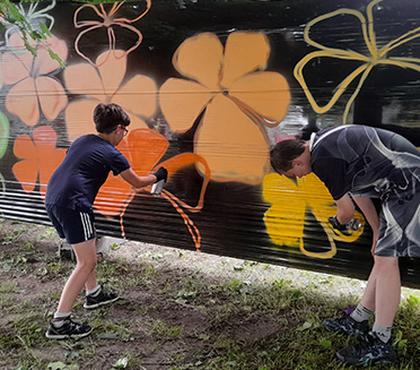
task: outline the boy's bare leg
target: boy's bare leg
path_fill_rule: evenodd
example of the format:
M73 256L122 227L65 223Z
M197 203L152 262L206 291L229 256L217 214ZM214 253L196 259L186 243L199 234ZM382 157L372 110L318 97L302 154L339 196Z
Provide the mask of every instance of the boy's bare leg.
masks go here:
M89 275L85 283L85 288L86 292L91 291L97 287L96 270L97 269L93 269ZM95 249L97 246L97 241L95 238Z
M88 278L92 279L91 275L94 271L96 266L96 240L92 239L84 242L73 245L72 246L76 256L77 262L76 266L66 283L63 289L57 311L65 313L70 312L77 297L80 293L83 287L87 282Z
M371 311L373 312L375 311L376 289L377 277L377 273L376 264L375 264L369 276L366 289L365 290L362 298L360 303L366 308Z
M376 298L375 300L376 306L375 325L383 327L391 327L400 303L401 289L401 284L399 266L397 257L387 257L375 256L376 280Z
M97 287L96 270L95 268L89 275L87 279L85 284L85 288L86 292L91 291Z

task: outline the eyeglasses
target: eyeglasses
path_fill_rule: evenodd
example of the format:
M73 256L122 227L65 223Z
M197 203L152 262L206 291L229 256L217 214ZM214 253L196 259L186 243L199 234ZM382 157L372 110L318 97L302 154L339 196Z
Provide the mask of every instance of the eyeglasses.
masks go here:
M128 133L129 132L127 128L123 125L118 125L120 126L118 127L124 131L123 133L123 137L125 137Z

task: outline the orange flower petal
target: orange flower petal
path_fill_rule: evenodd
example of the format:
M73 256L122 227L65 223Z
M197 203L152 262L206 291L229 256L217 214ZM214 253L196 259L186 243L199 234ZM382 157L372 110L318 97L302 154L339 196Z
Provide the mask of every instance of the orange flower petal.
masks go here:
M111 173L108 178L104 184L99 191L95 201L94 206L98 211L107 216L114 216L119 215L124 208L125 204L129 202L133 194L133 191L130 185L119 176L113 176Z
M63 74L66 88L73 94L81 94L88 95L96 99L101 100L105 100L105 97L102 82L98 73L96 69L92 66L86 63L81 63L66 67Z
M213 95L208 89L197 83L193 82L174 78L170 78L161 86L159 94L160 106L163 114L171 127L171 129L178 132L182 132L188 130L193 124L195 120L205 107L210 99Z
M60 68L60 64L55 60L51 58L48 51L45 46L42 45L37 48L37 55L34 62L33 70L37 76L47 74L59 68ZM65 41L61 40L54 36L50 36L46 41L50 49L58 55L63 61L67 61L68 51L67 45Z
M34 157L35 149L34 143L32 141L31 137L28 135L24 134L17 137L14 144L13 150L14 154L17 158L24 159L30 159Z
M164 166L168 171L168 177L169 179L178 171L186 167L195 166L201 172L203 172L203 181L201 187L200 194L195 206L190 205L182 200L175 197L179 205L193 212L197 212L201 210L204 204L204 198L207 187L210 180L211 171L205 159L198 155L194 153L181 153L162 162L157 166Z
M96 133L95 126L93 120L93 112L97 104L101 102L93 99L84 99L69 103L65 111L65 120L67 128L67 132L69 141L72 141L78 137L87 134L92 133Z
M138 115L149 117L153 116L155 114L157 106L157 90L156 83L150 78L146 76L138 74L132 78L116 92L112 99L113 102Z
M40 114L38 100L35 88L35 82L33 78L28 78L13 86L10 90L6 97L5 105L8 111L14 114L20 118L25 124L32 126L38 123Z
M43 147L48 147L49 150L52 146L52 148L56 148L57 134L55 130L52 127L48 126L40 126L33 130L32 136L34 145L38 148ZM43 157L45 156L41 156L41 158Z
M205 158L211 169L212 179L218 181L239 181L251 184L259 184L264 173L264 168L267 164L268 158L268 145L265 136L265 132L252 122L239 109L230 99L222 95L218 95L214 99L208 106L202 123L197 131L195 138L195 152Z
M240 77L257 70L265 69L267 64L270 53L270 47L268 39L264 33L246 32L233 32L228 38L226 42L223 70L223 77L221 83L223 87L228 87Z
M54 120L62 110L66 107L68 100L64 90L60 82L52 78L48 77L38 77L35 81L38 93L39 103L40 101L41 108L46 118L50 121Z
M179 73L187 77L194 79L211 90L220 90L219 84L221 67L223 62L223 47L217 36L211 33L203 33L186 39L177 49L173 57L173 64Z
M137 129L130 132L128 136L128 144L132 162L133 170L140 175L148 175L150 172L165 153L169 145L168 140L162 135L155 131L148 129Z
M38 161L35 159L26 159L15 164L14 163L12 170L15 177L20 183L22 187L26 192L33 192L37 183L38 171Z
M259 72L250 74L239 79L231 85L228 93L238 99L258 114L267 119L277 121L281 121L287 113L291 97L288 83L286 79L280 74L273 72Z
M36 148L36 156L38 160L40 191L41 195L45 195L48 182L55 169L61 164L65 156L65 150L60 148L56 148L57 135L54 129L48 126L42 126L37 128L33 132L33 138Z
M96 60L96 64L103 84L104 91L106 95L112 95L119 87L124 77L126 72L127 58L126 53L122 50L107 50L98 56Z

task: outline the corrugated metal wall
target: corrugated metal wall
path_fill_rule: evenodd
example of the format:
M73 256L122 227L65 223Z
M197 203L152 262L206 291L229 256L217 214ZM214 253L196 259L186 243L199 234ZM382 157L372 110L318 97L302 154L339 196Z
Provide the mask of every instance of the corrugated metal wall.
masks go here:
M49 178L62 159L69 144L78 136L94 132L92 109L101 101L121 104L132 118L131 133L119 147L139 174L149 173L157 164L164 164L170 171L170 180L161 198L153 197L146 192L136 194L121 180L110 176L95 205L98 231L103 234L177 247L365 278L371 265L369 226L349 235L335 235L327 222L328 217L335 214L334 202L323 184L313 175L295 182L271 172L268 159L269 147L285 136L318 127L352 123L383 127L403 135L420 147L420 28L420 3L408 0L393 1L327 0L254 1L148 0L101 6L67 2L46 1L23 6L27 20L37 27L42 23L51 29L50 47L66 63L64 68L52 59L45 48L38 45L36 58L24 48L21 37L13 25L7 25L2 34L0 70L0 211L1 217L48 224L42 195ZM403 278L406 284L420 286L420 265L418 261L403 259Z

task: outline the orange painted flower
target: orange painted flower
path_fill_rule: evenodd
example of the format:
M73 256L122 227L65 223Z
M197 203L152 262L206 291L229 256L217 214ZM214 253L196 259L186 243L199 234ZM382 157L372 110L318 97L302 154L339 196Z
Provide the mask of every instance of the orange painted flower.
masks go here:
M57 134L50 126L42 126L33 130L32 138L26 134L18 136L15 141L13 150L16 157L20 160L13 166L12 170L15 177L20 183L23 189L27 192L33 192L39 182L41 195L45 197L46 188L51 175L60 164L65 156L65 150L56 147Z
M75 64L67 67L64 73L64 83L71 94L83 95L87 97L70 102L66 109L65 114L68 135L70 142L82 135L96 132L93 120L93 111L98 103L115 103L121 105L129 115L132 123L129 128L146 128L147 126L144 120L153 116L157 106L157 88L155 82L149 77L139 74L134 75L129 81L123 84L122 82L126 72L127 62L127 57L122 50L106 51L98 56L95 67L88 63Z
M9 46L11 50L5 53L0 62L0 69L3 73L3 81L5 85L14 85L7 94L5 101L5 105L8 111L17 116L26 124L32 126L36 125L39 121L41 111L49 121L54 120L67 104L68 100L60 81L47 75L60 67L58 62L51 58L45 45L48 45L64 62L67 58L68 51L66 43L54 36L50 37L44 44L39 44L36 48L37 56L35 57L24 47L24 43L20 34L16 32L9 37Z
M287 113L290 97L289 87L285 78L278 73L265 71L270 53L270 46L267 38L263 33L247 32L233 32L227 39L225 48L215 34L203 33L185 40L178 48L173 57L173 64L177 71L188 79L170 78L162 85L159 96L162 112L173 130L183 132L189 129L200 114L204 113L194 136L194 152L206 158L212 171L212 179L218 181L238 181L254 184L260 183L268 160L269 152L265 128L278 125Z
M148 129L139 129L130 131L127 141L122 141L118 148L127 158L130 162L134 171L141 176L148 175L154 170L157 165L165 167L168 171L168 181L178 171L186 167L193 165L201 165L204 177L199 197L196 205L191 205L185 202L166 190L163 191L161 196L169 202L177 211L183 219L187 229L190 234L197 249L199 249L201 244L201 237L199 231L192 221L184 211L197 212L201 211L204 204L204 197L208 183L210 179L210 170L205 160L198 155L191 153L183 153L170 158L158 164L158 163L168 149L169 144L167 139L155 131ZM100 190L94 204L95 208L104 215L113 216L119 215L122 235L124 236L123 217L127 206L136 193L127 182L126 182L119 176L109 176L107 180Z
M131 25L144 17L149 11L152 5L152 0L146 0L146 9L139 15L132 19L125 18L118 16L119 10L124 3L124 1L114 3L109 12L106 11L103 3L98 5L88 4L83 5L76 10L74 14L74 25L76 29L85 28L77 37L75 41L75 49L78 54L90 63L94 64L80 49L79 44L81 40L87 33L104 28L106 29L109 51L113 51L115 54L117 38L114 29L117 28L122 28L128 30L136 35L136 42L126 51L124 51L118 55L114 55L114 58L126 57L141 44L143 37L140 31L134 26ZM81 15L89 16L89 10L91 10L90 15L93 15L95 19L85 20L87 19L80 20ZM100 62L103 63L107 60L105 59ZM123 40L126 44L127 39Z

